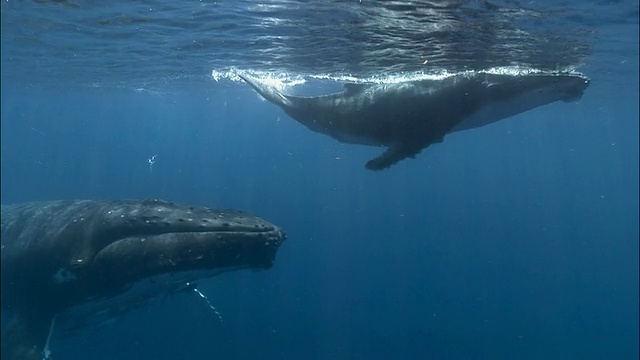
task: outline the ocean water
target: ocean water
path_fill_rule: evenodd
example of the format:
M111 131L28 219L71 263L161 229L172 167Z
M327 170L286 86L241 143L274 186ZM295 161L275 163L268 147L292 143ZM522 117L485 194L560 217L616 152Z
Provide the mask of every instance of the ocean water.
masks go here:
M1 4L1 203L78 198L107 199L156 197L182 203L242 209L283 227L288 235L271 270L230 272L200 282L199 287L223 317L222 322L200 297L191 293L171 297L102 324L93 324L72 337L54 332L51 347L55 359L638 359L638 329L638 117L638 1L313 1L33 1L8 1ZM364 170L364 163L381 152L380 148L343 144L299 125L232 74L236 69L291 84L290 92L319 94L340 89L343 81L391 81L428 74L496 67L578 70L592 79L580 101L550 104L485 127L453 134L416 156L379 173Z

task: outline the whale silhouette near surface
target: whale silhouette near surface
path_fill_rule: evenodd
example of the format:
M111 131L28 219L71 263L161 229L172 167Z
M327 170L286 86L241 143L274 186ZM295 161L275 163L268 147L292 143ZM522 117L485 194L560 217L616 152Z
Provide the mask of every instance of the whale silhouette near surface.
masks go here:
M556 101L568 102L579 99L590 83L590 79L578 72L545 72L532 70L515 72L473 71L425 79L386 84L366 84L346 83L344 91L320 96L306 97L288 95L256 78L241 72L236 73L267 100L281 107L290 117L314 131L328 135L342 142L387 147L386 151L366 163L366 168L372 170L385 169L408 157L413 157L432 144L442 142L446 135L453 132L480 127Z

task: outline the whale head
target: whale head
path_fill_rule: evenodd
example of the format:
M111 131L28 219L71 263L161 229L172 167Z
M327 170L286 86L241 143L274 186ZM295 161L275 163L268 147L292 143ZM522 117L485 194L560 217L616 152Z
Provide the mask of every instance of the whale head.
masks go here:
M95 201L83 200L25 204L12 208L3 206L2 229L2 303L12 305L14 297L22 303L29 299L37 299L37 293L47 294L50 302L59 302L60 306L96 297L112 296L114 292L123 291L135 281L161 274L206 270L220 270L247 267L267 268L271 266L278 248L286 236L279 228L259 218L233 210L216 210L200 207L183 206L160 200L126 201Z
M563 101L568 102L580 99L586 89L590 84L590 79L580 73L564 72L557 73L549 72L540 72L520 76L504 75L487 75L487 81L491 82L494 78L496 82L501 88L500 91L506 92L516 95L522 94L530 98L534 99L538 106L557 101ZM487 89L489 92L494 91L490 85Z
M476 98L483 104L453 127L452 132L476 128L523 113L538 107L560 101L569 102L579 100L590 84L590 79L579 73L534 73L520 75L483 73L475 75L476 79L481 82L481 86L477 88Z

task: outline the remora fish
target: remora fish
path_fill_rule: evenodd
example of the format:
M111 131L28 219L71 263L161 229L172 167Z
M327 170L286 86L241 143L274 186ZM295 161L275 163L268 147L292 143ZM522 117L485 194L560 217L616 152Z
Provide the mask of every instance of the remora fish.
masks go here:
M15 314L2 335L2 360L25 360L40 359L49 352L46 346L54 317L67 309L89 303L98 303L126 297L131 288L154 287L161 291L164 286L184 286L185 282L239 268L268 268L272 266L277 250L286 237L280 228L261 219L238 211L183 206L160 200L147 200L101 201L80 200L31 203L2 206L1 231L1 246L2 308Z
M580 73L523 71L513 74L483 71L461 73L432 80L420 80L389 84L366 85L346 83L344 91L316 97L300 97L288 95L244 73L237 74L266 99L282 108L290 117L314 131L328 135L342 142L387 147L387 151L366 163L366 168L372 170L382 170L408 157L413 157L431 144L442 142L445 135L457 131L475 128L504 119L540 106L561 100L567 102L580 98L591 81Z

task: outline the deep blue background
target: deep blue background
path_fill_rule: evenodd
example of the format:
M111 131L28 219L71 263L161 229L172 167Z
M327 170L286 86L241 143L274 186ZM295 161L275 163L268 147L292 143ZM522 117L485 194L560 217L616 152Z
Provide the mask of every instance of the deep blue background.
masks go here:
M335 358L368 359L411 358L447 359L633 359L638 357L638 110L637 68L628 67L632 81L617 81L597 74L580 102L553 104L483 128L451 135L418 156L382 172L368 172L362 165L383 150L343 144L307 130L241 84L205 82L173 95L112 89L72 89L66 93L2 85L2 203L69 198L162 198L178 202L238 208L267 219L283 227L289 236L270 271L227 273L199 284L225 319L221 323L199 297L183 295L137 311L100 328L91 328L71 339L55 336L52 350L57 359L211 359ZM151 171L146 159L156 153L158 159Z
M200 289L224 316L222 323L196 294L167 299L70 338L55 333L52 349L55 359L450 359L638 359L638 7L611 6L602 9L625 11L625 17L588 10L584 22L595 26L593 55L581 70L593 79L581 101L546 106L483 128L454 134L415 157L380 173L364 170L364 163L383 149L343 144L302 127L274 106L259 99L247 85L198 79L161 93L107 88L69 86L55 78L37 78L47 71L46 62L53 54L37 59L10 62L22 74L38 69L31 79L4 80L14 68L3 65L1 97L1 203L74 198L110 199L155 197L185 203L243 209L281 226L289 233L271 270L228 273L200 282ZM145 62L129 70L151 77L164 75L163 65L187 64L168 55L166 62ZM12 46L30 46L45 54L56 38L33 42L26 36ZM28 24L21 31L55 35L56 28L42 21ZM13 48L5 45L4 36L12 29L3 28L3 59L10 59ZM152 171L146 159L158 155ZM188 40L199 28L180 34ZM315 88L301 90L321 94L327 89ZM119 56L105 53L105 64ZM62 6L49 8L75 15Z

